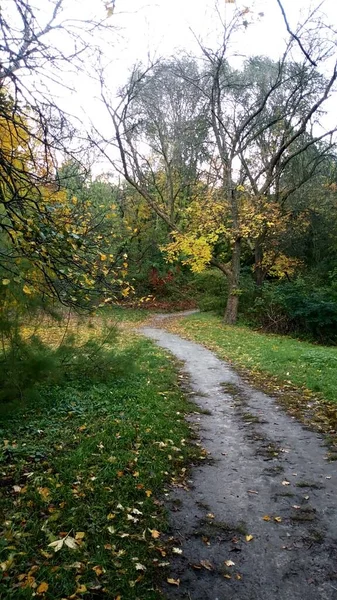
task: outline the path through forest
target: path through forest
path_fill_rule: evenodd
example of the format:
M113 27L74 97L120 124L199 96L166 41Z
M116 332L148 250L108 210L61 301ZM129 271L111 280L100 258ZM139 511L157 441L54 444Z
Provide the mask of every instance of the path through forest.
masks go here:
M164 590L168 598L196 600L337 600L337 482L336 463L326 460L327 449L321 436L305 429L302 425L283 411L272 398L252 388L238 376L231 367L202 346L162 330L163 315L141 331L183 362L194 402L203 410L205 414L192 414L190 420L197 426L203 447L209 452L209 459L192 469L188 490L177 487L170 490L167 506L171 509L171 528L183 554L176 554L170 577L181 582L179 586L167 584Z

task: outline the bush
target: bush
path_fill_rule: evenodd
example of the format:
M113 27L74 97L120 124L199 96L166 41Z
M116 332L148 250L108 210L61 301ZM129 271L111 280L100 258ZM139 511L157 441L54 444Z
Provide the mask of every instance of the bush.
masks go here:
M294 333L307 336L324 343L337 343L337 304L331 290L327 289L317 288L300 279L293 282L265 283L258 297L256 297L251 309L246 313L255 324L262 325L264 329L276 333Z
M195 275L192 284L192 289L195 294L195 298L198 306L202 311L212 311L222 315L224 313L227 300L228 290L228 285L225 276L217 269L208 269Z

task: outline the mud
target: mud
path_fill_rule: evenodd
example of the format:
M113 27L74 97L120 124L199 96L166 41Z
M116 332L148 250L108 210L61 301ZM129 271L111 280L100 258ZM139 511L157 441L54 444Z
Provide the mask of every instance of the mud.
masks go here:
M168 599L214 600L337 600L337 486L336 463L327 461L327 450L321 436L301 427L300 423L283 412L274 399L247 385L231 367L202 346L186 340L161 329L162 315L152 327L144 327L141 331L182 361L191 386L193 400L204 413L189 417L198 429L201 442L212 458L192 469L188 490L173 488L167 496L168 506L176 507L171 512L171 533L182 552L172 558L170 578L180 579L180 586L165 584L163 590ZM249 542L245 536L254 536Z

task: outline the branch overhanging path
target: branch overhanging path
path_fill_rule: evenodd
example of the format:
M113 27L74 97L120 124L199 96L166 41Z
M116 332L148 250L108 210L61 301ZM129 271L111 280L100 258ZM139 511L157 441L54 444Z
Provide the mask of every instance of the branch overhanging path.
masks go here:
M165 331L162 326L167 316L162 315L140 331L184 363L183 371L193 394L192 399L203 412L189 417L197 428L202 446L207 450L209 458L191 470L189 489L172 487L166 502L171 512L171 533L178 542L182 551L171 564L170 578L180 581L179 586L164 584L167 598L188 598L192 600L283 600L334 600L337 596L337 480L335 463L326 461L327 450L322 437L306 429L282 410L274 399L252 388L228 365L202 346Z

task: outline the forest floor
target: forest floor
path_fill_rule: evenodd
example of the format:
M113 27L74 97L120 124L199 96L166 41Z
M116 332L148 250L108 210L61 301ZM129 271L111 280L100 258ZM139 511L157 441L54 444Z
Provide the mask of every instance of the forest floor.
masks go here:
M161 315L140 330L184 363L182 374L200 413L188 418L197 429L200 440L207 453L207 459L192 469L186 485L172 487L167 498L172 534L180 543L180 552L174 555L168 584L163 587L168 598L185 598L191 600L332 600L337 598L337 484L336 465L322 434L300 423L294 415L283 410L280 400L283 393L279 384L276 398L258 390L229 365L205 347L166 330L183 331L185 321L167 320ZM194 337L204 340L199 316L189 318L195 325ZM303 392L303 403L307 406L315 401ZM297 406L301 394L297 389ZM306 413L296 408L299 415Z

